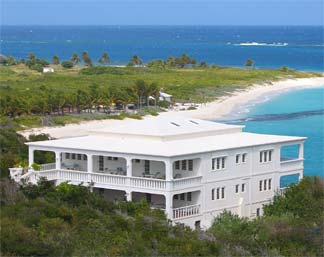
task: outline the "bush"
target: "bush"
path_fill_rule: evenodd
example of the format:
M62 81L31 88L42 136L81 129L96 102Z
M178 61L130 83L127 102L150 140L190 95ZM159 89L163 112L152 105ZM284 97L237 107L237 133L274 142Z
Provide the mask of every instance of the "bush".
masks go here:
M63 61L61 64L62 67L65 68L69 69L73 67L74 66L72 62L70 61Z

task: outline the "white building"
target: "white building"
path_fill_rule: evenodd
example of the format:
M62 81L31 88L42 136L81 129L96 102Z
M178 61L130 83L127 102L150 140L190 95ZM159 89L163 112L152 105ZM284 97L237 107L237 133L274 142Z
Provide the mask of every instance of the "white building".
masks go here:
M43 73L53 73L54 71L54 69L50 67L44 67L43 69Z
M161 90L159 93L160 94L159 99L161 101L173 102L172 101L172 95L168 94Z
M29 164L34 164L34 151L55 151L56 163L41 165L41 171L30 171L22 176L19 168L11 168L11 175L18 180L23 177L35 182L42 176L54 181L58 184L65 181L75 184L92 182L94 191L101 193L110 202L118 199L132 201L146 200L154 207L164 209L170 220L187 224L192 227L199 226L206 228L210 226L215 216L221 213L225 209L241 216L252 217L262 214L262 206L269 202L280 188L280 178L285 175L298 174L300 179L303 175L303 144L306 138L246 133L242 131L243 126L221 124L209 121L179 117L170 117L161 116L141 121L133 121L126 124L90 132L88 136L34 142L28 143L29 149ZM293 145L297 148L295 159L285 158L281 150L288 145Z

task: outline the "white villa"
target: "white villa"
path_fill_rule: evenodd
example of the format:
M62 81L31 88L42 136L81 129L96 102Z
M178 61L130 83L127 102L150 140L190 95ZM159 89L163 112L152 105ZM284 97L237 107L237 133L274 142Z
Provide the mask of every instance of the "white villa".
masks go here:
M137 202L145 199L154 208L162 208L173 223L184 223L192 227L208 228L212 223L213 219L225 209L241 216L254 217L262 214L262 206L271 201L274 195L280 188L280 177L297 173L300 180L303 175L303 144L306 138L248 133L242 131L243 126L221 124L209 121L174 116L161 116L140 121L133 121L120 125L89 132L88 136L65 138L56 140L29 142L29 165L34 164L34 151L51 151L55 153L56 163L42 164L40 171L30 170L22 176L22 168L11 168L11 176L18 181L25 177L34 183L42 176L57 183L68 181L73 184L93 182L93 191L100 193L109 201L124 200ZM296 147L296 155L293 159L283 155L282 148L292 145Z

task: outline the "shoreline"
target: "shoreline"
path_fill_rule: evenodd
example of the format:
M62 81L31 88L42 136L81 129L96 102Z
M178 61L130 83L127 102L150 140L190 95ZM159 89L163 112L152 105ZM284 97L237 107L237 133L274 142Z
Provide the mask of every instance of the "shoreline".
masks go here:
M244 90L238 90L229 95L224 96L212 102L200 105L196 110L185 110L183 111L171 110L164 113L160 113L159 115L169 115L184 116L190 118L213 120L223 118L231 113L237 107L244 105L265 95L268 94L274 95L293 90L309 88L314 88L324 86L324 77L315 77L311 78L306 78L282 80L274 82L254 85ZM127 118L123 120L101 120L85 121L78 124L68 124L64 126L54 127L48 127L36 128L20 131L23 136L27 137L32 134L38 134L42 133L49 134L51 137L58 138L82 136L87 135L89 130L98 129L120 124L128 121L132 121L132 119ZM145 116L144 119L154 119L154 116Z

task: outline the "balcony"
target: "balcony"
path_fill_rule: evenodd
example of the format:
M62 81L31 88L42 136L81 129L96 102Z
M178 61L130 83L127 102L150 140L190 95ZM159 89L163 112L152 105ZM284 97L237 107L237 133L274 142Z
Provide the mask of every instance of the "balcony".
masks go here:
M280 166L281 168L281 172L286 172L291 171L302 170L303 168L303 159L297 159L285 158L281 158Z
M184 218L200 215L200 204L195 204L197 205L193 205L176 208L172 209L173 220L183 219Z
M110 186L115 188L119 187L122 189L128 187L134 188L149 189L163 191L175 190L180 189L187 188L195 186L199 186L201 182L201 176L195 177L184 178L171 181L167 181L159 179L154 178L138 177L129 177L121 175L117 175L100 173L91 173L83 171L70 170L62 169L55 169L43 170L46 168L52 168L52 166L48 164L42 166L40 171L31 171L23 176L30 178L31 182L35 182L41 177L45 177L49 180L70 181L73 183L87 183L94 182L92 183L103 185L109 188Z

